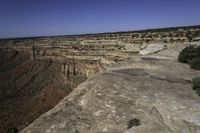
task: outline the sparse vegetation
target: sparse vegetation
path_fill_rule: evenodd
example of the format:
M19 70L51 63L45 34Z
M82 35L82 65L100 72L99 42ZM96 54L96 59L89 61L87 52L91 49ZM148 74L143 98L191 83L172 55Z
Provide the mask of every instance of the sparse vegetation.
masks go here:
M129 129L133 127L134 126L139 126L140 124L140 120L136 118L129 120L127 129Z
M191 42L193 38L193 33L192 35L191 31L188 31L186 34L186 36L189 42Z
M196 70L200 70L200 46L196 47L194 46L191 46L187 47L180 52L178 59L180 62L189 64L191 68ZM192 84L193 82L193 89L197 91L196 92L200 95L200 77L196 77L198 78L194 78Z
M193 81L193 89L197 91L196 92L200 95L200 77L196 77L198 78L194 78Z
M200 70L200 58L195 58L190 61L189 62L190 65L192 69L199 70Z
M18 129L15 127L11 127L7 129L7 133L18 133Z
M200 70L200 46L197 47L193 46L189 46L187 47L181 51L179 55L178 60L183 63L188 63L191 67L193 69Z

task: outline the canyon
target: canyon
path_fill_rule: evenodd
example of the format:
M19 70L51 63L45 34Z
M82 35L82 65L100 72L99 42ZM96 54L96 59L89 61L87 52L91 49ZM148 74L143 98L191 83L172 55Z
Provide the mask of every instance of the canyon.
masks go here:
M199 97L192 91L191 86L192 79L200 75L200 72L189 68L186 64L177 63L177 58L180 51L188 45L200 45L200 26L191 26L189 27L182 27L126 32L107 33L46 37L6 39L0 40L0 112L0 132L5 132L7 129L15 127L23 133L45 133L49 132L89 133L120 133L127 132L142 133L146 132L151 133L164 132L184 133L182 132L200 133L200 106ZM127 129L127 123L132 119L140 119L140 125Z

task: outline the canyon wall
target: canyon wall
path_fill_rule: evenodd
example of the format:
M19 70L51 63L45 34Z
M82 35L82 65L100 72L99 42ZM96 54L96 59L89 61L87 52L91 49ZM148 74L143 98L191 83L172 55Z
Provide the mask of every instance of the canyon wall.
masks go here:
M105 69L108 65L118 61L126 60L138 53L142 49L145 47L145 44L154 43L172 44L176 43L180 43L184 44L190 42L200 41L200 26L193 26L191 27L185 27L173 28L159 29L129 32L104 33L98 34L75 35L67 36L48 37L28 38L21 39L3 40L0 41L0 49L5 50L14 49L20 51L27 51L31 53L31 59L42 59L47 58L59 61L63 63L63 68L67 69L73 67L72 69L75 69L76 72L84 73L88 77L94 73L101 69ZM80 64L88 64L84 65L84 69L82 69L83 65Z

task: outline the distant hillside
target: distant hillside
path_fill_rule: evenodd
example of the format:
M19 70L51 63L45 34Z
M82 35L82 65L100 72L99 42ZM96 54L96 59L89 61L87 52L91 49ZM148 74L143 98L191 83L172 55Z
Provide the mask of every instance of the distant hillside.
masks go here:
M49 37L65 37L67 36L72 37L77 36L75 37L80 36L96 35L99 36L97 35L112 34L116 34L131 33L138 33L153 32L164 32L175 31L179 29L187 30L190 29L200 29L200 25L194 25L192 26L186 26L174 27L160 28L146 29L142 30L130 31L126 31L110 32L100 33L84 34L68 35L52 36L42 36L28 37L12 38L0 38L0 40L17 40L32 39L46 38Z

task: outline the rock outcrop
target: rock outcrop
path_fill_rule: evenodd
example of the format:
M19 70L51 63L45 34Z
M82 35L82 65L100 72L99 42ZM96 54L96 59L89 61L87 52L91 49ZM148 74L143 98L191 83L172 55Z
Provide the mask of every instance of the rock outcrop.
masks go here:
M192 89L191 83L192 79L200 74L200 72L191 69L186 65L178 63L172 60L161 60L150 57L140 57L124 62L118 63L108 68L105 72L94 75L85 82L80 85L69 95L65 98L53 109L46 113L21 132L22 133L42 133L55 132L60 133L64 132L73 133L101 133L105 132L110 133L123 133L127 132L134 133L184 133L184 132L191 133L196 133L200 132L200 108L199 97ZM134 126L127 131L128 122L136 118L140 120L140 126Z
M166 46L162 44L149 44L148 46L140 51L140 55L144 55L153 54L163 50L167 47Z
M16 56L14 51L17 51L18 55L22 55L25 51L26 57L20 56L32 64L32 62L46 62L54 65L59 71L51 72L60 75L63 83L68 84L71 88L72 92L68 95L55 107L40 117L27 127L20 132L25 133L62 133L66 132L71 133L149 133L200 133L200 106L199 97L192 89L192 79L200 75L200 72L190 69L188 65L182 64L176 61L180 50L181 50L189 44L195 45L199 45L200 26L195 26L191 27L184 27L168 29L151 30L132 32L93 34L72 36L33 38L6 40L0 40L0 53L11 53L8 57L9 60ZM7 63L2 63L0 59L0 68L4 69L4 66L13 67ZM49 88L52 95L56 86ZM16 91L21 87L15 87ZM23 89L32 91L32 88L27 89ZM5 91L5 87L0 89ZM37 67L37 63L33 67ZM4 86L2 81L1 86Z

